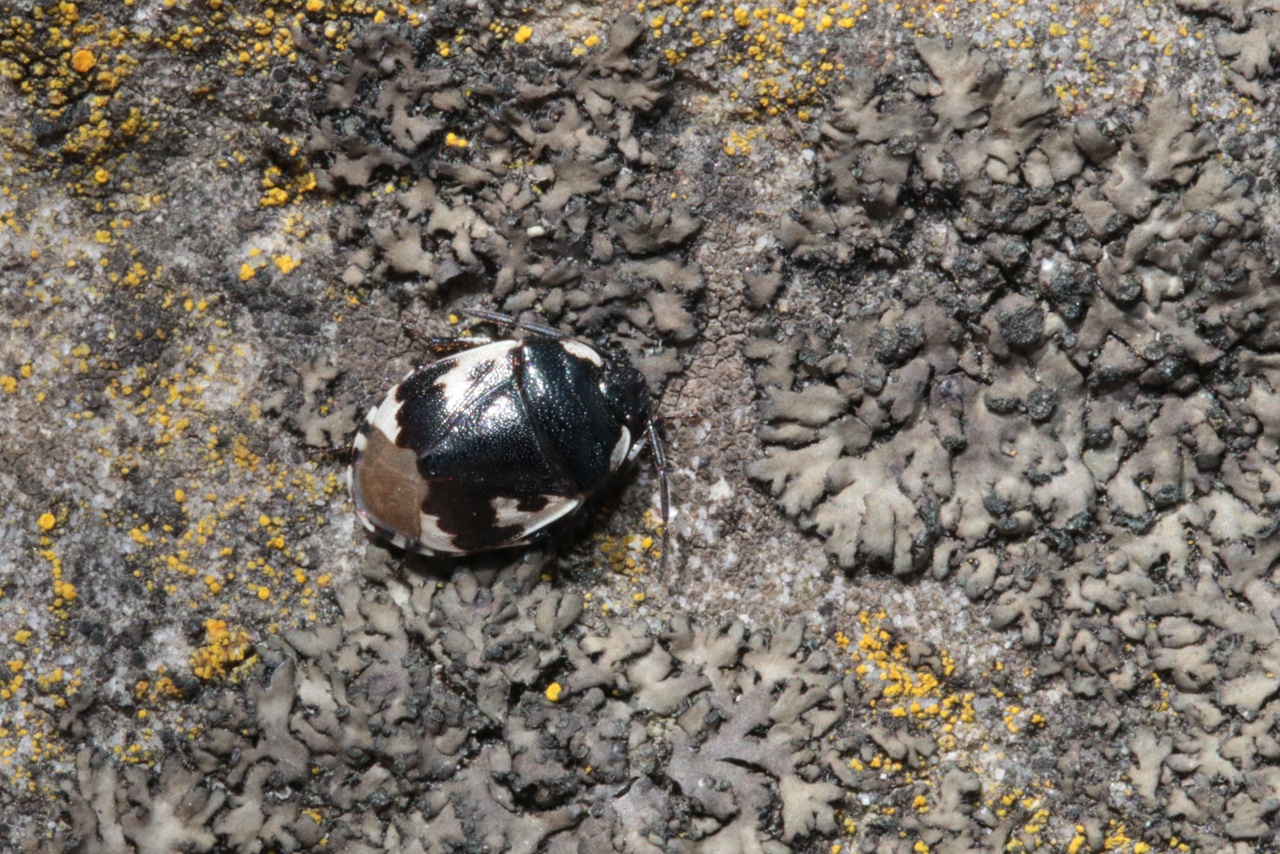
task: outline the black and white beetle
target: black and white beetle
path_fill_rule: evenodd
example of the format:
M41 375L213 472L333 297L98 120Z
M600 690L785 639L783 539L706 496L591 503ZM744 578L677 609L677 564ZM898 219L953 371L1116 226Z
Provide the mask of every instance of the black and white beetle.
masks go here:
M659 479L664 535L669 509L665 461L655 428L648 390L640 372L553 328L481 310L468 310L461 313L532 334L519 340L470 337L431 340L428 345L437 360L413 370L370 411L352 441L347 481L356 510L365 528L403 549L430 555L459 555L528 544L544 538L553 524L577 512L625 463L635 459L646 443L651 446Z

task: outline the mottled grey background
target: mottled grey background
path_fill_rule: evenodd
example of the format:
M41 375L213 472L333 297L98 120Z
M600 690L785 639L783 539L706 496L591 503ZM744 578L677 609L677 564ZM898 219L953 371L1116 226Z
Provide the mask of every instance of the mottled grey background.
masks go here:
M1280 13L1268 2L728 6L422 5L303 0L266 4L14 4L0 22L0 431L0 844L23 851L662 851L1277 850L1280 627L1275 508L1280 444L1274 104ZM338 461L305 451L341 442L362 412L420 358L406 325L446 335L466 305L535 314L630 358L649 379L664 416L675 506L664 563L654 476L642 465L554 548L450 561L404 558L365 538L349 510Z

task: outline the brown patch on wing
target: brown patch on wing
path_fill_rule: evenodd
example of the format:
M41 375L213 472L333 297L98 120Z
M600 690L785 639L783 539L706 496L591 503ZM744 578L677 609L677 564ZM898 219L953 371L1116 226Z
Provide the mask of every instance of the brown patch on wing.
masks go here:
M428 485L418 472L416 452L398 447L380 430L374 429L366 433L367 444L353 471L352 493L358 509L362 510L374 524L413 540L419 539L421 526L420 509L427 495Z

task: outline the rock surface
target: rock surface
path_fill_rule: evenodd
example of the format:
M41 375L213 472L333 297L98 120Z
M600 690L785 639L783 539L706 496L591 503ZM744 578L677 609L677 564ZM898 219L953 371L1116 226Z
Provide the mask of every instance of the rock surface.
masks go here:
M1183 0L1171 5L1017 4L582 7L293 0L247 5L135 2L28 6L0 23L0 432L0 847L22 851L669 851L1274 850L1280 799L1280 617L1275 510L1280 447L1275 160L1276 15L1268 3ZM344 498L340 463L307 451L341 443L365 408L421 358L420 335L456 335L456 309L479 306L542 319L634 361L664 412L675 507L665 561L652 474L624 477L553 547L449 561L403 557L363 537Z

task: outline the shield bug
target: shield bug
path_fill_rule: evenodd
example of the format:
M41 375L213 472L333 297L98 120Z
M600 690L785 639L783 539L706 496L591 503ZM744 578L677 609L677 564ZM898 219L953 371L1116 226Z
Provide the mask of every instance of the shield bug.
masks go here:
M527 333L526 337L430 339L427 346L436 359L412 371L370 411L352 440L348 481L355 508L365 528L400 548L429 555L460 555L533 543L545 537L556 523L573 515L648 443L658 472L664 528L670 511L665 463L655 427L648 388L637 369L551 327L523 322L492 312L473 310L464 314Z

